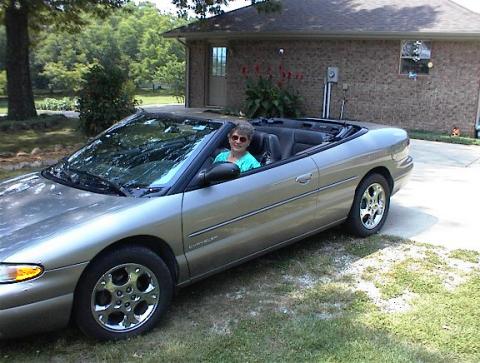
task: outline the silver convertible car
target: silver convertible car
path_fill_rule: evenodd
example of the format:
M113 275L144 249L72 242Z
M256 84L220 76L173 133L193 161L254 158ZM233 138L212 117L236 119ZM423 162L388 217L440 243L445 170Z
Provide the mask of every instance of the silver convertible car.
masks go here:
M406 181L413 167L407 133L401 129L366 123L317 119L258 119L251 122L255 129L249 149L261 166L243 173L235 163L213 163L215 156L229 146L226 135L236 126L231 121L139 112L111 127L75 153L41 172L23 176L0 183L0 338L9 338L63 327L73 320L86 335L100 340L127 338L152 329L166 311L175 289L344 222L355 235L366 236L377 232L386 220L391 195L398 191Z

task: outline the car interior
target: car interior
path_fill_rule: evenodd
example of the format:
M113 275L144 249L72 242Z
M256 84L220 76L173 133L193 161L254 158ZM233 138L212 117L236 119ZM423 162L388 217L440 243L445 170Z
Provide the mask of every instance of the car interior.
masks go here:
M313 148L331 143L335 141L341 140L353 134L361 128L343 123L322 122L322 120L306 119L283 119L279 118L267 119L262 118L251 121L255 129L248 151L264 166L291 158ZM212 164L216 156L221 152L229 149L228 139L226 137L202 166L202 170L208 169Z

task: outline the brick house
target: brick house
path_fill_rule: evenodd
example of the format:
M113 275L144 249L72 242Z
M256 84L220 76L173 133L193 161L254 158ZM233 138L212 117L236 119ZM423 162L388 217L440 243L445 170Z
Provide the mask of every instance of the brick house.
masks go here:
M290 81L303 97L303 110L307 116L321 116L324 84L327 67L334 66L339 68L339 80L332 90L331 118L339 117L344 88L347 96L346 117L350 119L368 120L414 129L448 132L456 125L464 135L474 135L479 128L480 56L480 15L447 0L283 0L281 12L259 13L252 5L173 30L163 35L177 38L187 45L187 74L186 107L206 107L213 106L241 109L244 101L245 71L250 78L270 71L276 77L285 77L291 71Z

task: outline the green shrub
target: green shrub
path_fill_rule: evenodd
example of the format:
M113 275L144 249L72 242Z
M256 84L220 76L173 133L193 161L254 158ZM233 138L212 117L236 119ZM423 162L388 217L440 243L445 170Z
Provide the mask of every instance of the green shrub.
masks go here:
M0 71L0 94L5 95L7 94L7 82L6 71L4 70L2 71Z
M42 101L37 104L37 109L43 110L60 111L72 111L76 110L77 106L77 100L74 98L65 97L61 99L50 98L46 98Z
M138 101L134 99L131 84L121 69L113 65L106 67L99 65L95 65L91 69L84 77L85 84L84 88L80 91L78 103L80 122L81 127L86 134L90 136L95 135L109 127L121 119L135 111L135 106L138 105Z
M246 69L242 69L242 72L246 78L246 115L251 118L262 116L265 117L299 117L301 113L302 98L294 88L291 82L292 72L287 72L280 68L280 76L278 80L275 80L271 72L270 68L265 76L260 74L259 66L256 64L255 69L256 77L248 77ZM298 73L295 77L297 80L302 78Z

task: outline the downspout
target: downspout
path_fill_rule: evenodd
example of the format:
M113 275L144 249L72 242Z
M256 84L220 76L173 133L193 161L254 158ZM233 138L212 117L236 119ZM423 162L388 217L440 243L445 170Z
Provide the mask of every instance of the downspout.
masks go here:
M188 108L189 106L189 90L190 70L190 50L187 44L178 38L176 38L177 41L184 46L185 50L185 59L186 57L185 65L185 107Z

